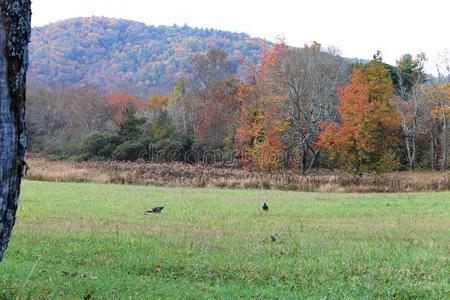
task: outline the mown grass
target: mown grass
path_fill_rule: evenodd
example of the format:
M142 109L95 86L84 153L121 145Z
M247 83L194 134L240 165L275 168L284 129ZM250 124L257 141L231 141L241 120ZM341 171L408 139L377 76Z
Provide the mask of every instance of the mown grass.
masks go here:
M442 299L449 297L450 211L450 193L386 194L344 194L287 192L279 191L202 189L115 185L31 182L25 181L17 223L7 255L0 265L0 298L131 299L175 298L192 299L216 298L221 299L249 298L298 299L310 298L351 299L371 298L426 299ZM145 209L163 203L167 206L161 215L145 215ZM266 199L270 207L268 214L262 211L261 206ZM269 238L278 233L275 243Z

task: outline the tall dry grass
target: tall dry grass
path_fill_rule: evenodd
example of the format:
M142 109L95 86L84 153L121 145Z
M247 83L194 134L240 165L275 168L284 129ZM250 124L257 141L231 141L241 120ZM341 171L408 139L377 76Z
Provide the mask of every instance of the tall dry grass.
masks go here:
M450 172L398 172L379 175L369 174L360 176L340 173L331 173L308 175L303 176L292 172L280 172L272 173L250 172L238 169L176 163L161 164L140 162L85 162L51 161L32 157L28 162L30 169L27 175L27 179L32 180L70 182L91 182L167 186L239 188L256 188L305 191L340 192L406 192L429 191L442 191L450 189Z

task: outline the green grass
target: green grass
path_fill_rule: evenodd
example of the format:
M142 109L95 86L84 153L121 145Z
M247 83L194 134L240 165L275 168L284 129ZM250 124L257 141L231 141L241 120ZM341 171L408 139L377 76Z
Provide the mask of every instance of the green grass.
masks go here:
M390 194L330 194L251 190L233 190L145 187L113 185L53 183L24 181L17 224L4 262L0 264L0 299L19 298L119 299L180 298L194 299L215 298L222 299L249 298L300 299L304 298L357 299L365 298L440 299L449 297L450 211L450 193ZM161 215L145 215L145 209L163 203L167 206ZM266 197L270 208L268 213L262 212L261 205ZM270 235L278 233L276 242L271 242Z

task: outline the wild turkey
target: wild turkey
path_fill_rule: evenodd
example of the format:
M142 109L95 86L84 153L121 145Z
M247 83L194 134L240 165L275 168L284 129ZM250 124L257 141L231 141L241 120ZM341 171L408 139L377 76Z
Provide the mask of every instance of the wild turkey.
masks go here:
M165 205L164 205L160 207L155 207L150 209L145 212L149 213L153 213L157 214L161 213L161 212L164 208Z
M268 205L264 202L263 206L262 207L264 211L268 211L269 209Z

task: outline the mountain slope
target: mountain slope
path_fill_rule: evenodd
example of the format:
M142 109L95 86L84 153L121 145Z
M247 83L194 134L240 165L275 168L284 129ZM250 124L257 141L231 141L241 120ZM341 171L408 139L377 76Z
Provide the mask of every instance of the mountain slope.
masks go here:
M234 67L239 72L242 59L254 63L258 62L263 47L269 43L261 39L254 39L245 34L206 29L198 29L185 26L149 26L142 23L132 21L99 17L70 19L33 29L30 47L30 58L29 81L56 87L62 87L89 83L115 90L130 90L142 95L153 93L168 93L175 80L189 73L191 56L196 54L205 52L211 47L218 47L227 51L233 62Z

